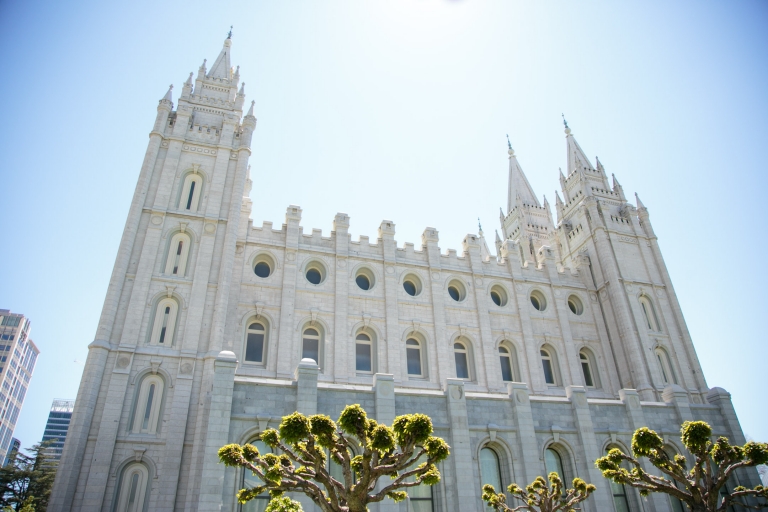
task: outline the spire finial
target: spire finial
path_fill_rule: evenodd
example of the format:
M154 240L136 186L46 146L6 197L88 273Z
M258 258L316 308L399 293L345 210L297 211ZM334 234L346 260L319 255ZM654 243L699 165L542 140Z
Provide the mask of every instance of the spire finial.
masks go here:
M569 128L566 120L563 113L561 113L561 117L562 116L565 128L567 129Z
M507 139L508 143L508 149L511 150L512 150L512 148L510 140L508 134L506 134Z
M511 143L508 135L507 133L508 149L508 154L511 156L509 157L514 156L514 151L511 145Z
M232 31L233 27L231 24L227 39L231 39L232 37Z
M251 105L246 115L247 116L254 116L253 110L254 110L255 101L254 99L251 103Z
M483 232L479 216L478 219L478 223L479 233L482 237Z

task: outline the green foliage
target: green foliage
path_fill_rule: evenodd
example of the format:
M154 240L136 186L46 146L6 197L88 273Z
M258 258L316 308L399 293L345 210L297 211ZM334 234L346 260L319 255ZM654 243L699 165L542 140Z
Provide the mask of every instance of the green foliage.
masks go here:
M47 451L53 442L52 441L37 444L26 450L30 454L18 453L12 454L7 465L0 469L0 509L5 510L31 512L38 510L46 510L57 469L58 463L47 455Z
M579 510L576 505L586 500L596 489L595 485L589 484L579 478L575 478L572 483L572 488L563 491L563 482L555 472L548 474L549 484L541 475L524 489L513 483L508 486L507 490L514 500L521 502L519 506L513 508L507 504L505 493L497 493L493 486L489 484L484 485L482 489L482 500L496 512L519 511L525 510L532 512L569 512Z
M734 472L739 468L753 466L768 461L768 444L749 442L742 447L731 445L726 437L721 437L712 443L712 428L704 421L685 421L681 428L681 441L693 456L693 466L689 468L687 458L679 454L671 458L663 449L663 440L657 433L645 427L637 430L633 435L632 446L634 457L624 454L620 449L611 449L607 455L596 460L595 464L605 477L614 482L638 488L641 496L647 496L651 493L662 493L669 494L687 505L690 510L705 512L724 512L735 504L751 509L768 508L768 490L760 486L753 489L738 487L728 495L721 497L721 491ZM661 476L646 472L637 458L644 457L661 472Z
M264 484L253 488L240 490L237 495L239 503L245 503L268 491L271 497L267 511L300 511L300 505L284 496L284 492L300 492L308 496L325 512L365 512L370 504L389 498L399 502L407 498L407 489L419 485L436 485L441 477L436 464L446 459L451 449L443 439L432 436L433 427L429 417L421 414L399 416L391 428L370 418L358 403L345 407L336 423L324 415L305 416L297 412L283 418L278 430L270 429L262 433L261 440L279 454L261 453L254 445L227 445L218 450L220 461L227 466L240 466L259 478ZM329 458L341 467L343 476L334 478L329 470ZM387 476L387 484L377 486L377 481ZM370 489L380 489L371 494Z

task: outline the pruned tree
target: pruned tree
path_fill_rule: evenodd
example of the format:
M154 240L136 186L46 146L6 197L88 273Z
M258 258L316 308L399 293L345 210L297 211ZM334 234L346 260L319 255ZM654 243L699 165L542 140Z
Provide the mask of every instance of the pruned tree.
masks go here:
M732 446L725 436L711 442L712 428L704 421L685 421L681 429L681 442L694 457L692 466L688 470L688 460L682 455L669 456L663 448L663 440L656 432L645 427L639 429L633 434L632 445L633 456L625 454L620 449L613 449L605 456L597 459L596 465L605 477L619 484L629 485L638 489L642 497L652 493L666 493L685 503L692 512L726 512L733 505L755 510L768 508L768 489L760 485L751 490L739 485L730 494L721 492L737 469L755 466L768 461L768 443L749 442L742 446ZM638 459L644 457L661 472L661 477L644 471ZM631 469L621 467L622 463L629 465Z
M301 511L300 505L282 494L289 492L304 493L324 512L366 512L368 504L390 498L397 502L407 498L406 489L420 485L434 485L440 481L440 473L435 465L448 457L450 448L444 440L434 436L431 418L422 414L399 415L390 427L369 419L359 404L346 406L336 423L324 415L305 416L297 412L283 418L278 430L268 429L261 434L260 440L280 454L261 454L255 446L232 444L222 447L218 452L220 460L227 466L239 466L252 473L263 481L263 485L238 491L237 498L240 503L246 503L268 490L272 499L267 510L275 512ZM333 461L341 467L343 479L335 479L330 472L327 452ZM382 477L388 477L385 484L377 485Z
M550 486L542 476L537 477L534 481L524 489L513 483L508 486L507 490L515 500L523 503L519 505L507 505L505 493L497 493L493 486L489 484L484 485L482 489L482 499L496 512L520 511L539 512L568 512L582 510L575 506L586 500L596 487L579 478L575 478L572 483L573 487L564 491L562 481L556 472L551 472L548 476Z

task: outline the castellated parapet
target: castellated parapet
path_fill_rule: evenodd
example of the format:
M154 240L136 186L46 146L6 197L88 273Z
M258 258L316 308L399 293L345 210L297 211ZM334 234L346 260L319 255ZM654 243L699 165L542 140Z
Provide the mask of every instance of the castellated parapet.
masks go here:
M663 434L670 450L681 451L677 438L681 421L694 418L708 420L716 433L742 443L744 438L727 391L707 387L645 205L628 203L615 176L610 184L602 163L591 164L566 126L567 169L555 198L555 212L535 195L511 147L509 151L508 201L491 252L483 232L467 234L458 249L440 249L438 229L427 226L420 241L397 244L395 221L382 220L375 240L351 235L349 215L337 213L330 233L301 227L302 208L289 205L283 225L253 225L251 191L250 146L256 125L253 102L244 116L245 88L230 63L230 38L209 70L206 62L185 81L175 110L171 88L160 101L94 340L91 344L62 458L49 511L248 511L264 509L261 498L242 508L234 501L236 489L253 484L250 476L217 463L216 449L227 443L257 442L259 433L294 411L337 416L347 404L359 403L376 419L389 423L399 414L421 412L432 416L437 433L452 445L452 455L439 467L444 479L433 488L416 491L407 502L375 504L372 511L481 511L481 484L527 483L553 469L569 480L578 475L599 486L584 510L669 511L673 505L659 496L643 501L631 488L617 494L597 472L592 462L610 446L629 447L634 429L647 425ZM743 484L757 484L757 475L746 472L738 476Z

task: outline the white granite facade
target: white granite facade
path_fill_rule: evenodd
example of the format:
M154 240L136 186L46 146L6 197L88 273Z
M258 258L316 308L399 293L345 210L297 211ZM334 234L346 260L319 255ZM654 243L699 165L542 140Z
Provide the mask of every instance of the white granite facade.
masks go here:
M554 222L549 204L538 200L509 148L509 199L493 257L482 233L466 235L460 251L440 249L437 229L426 227L420 244L396 244L394 222L382 221L377 240L351 240L348 215L339 212L330 234L302 232L300 207L288 206L284 225L252 225L248 158L256 121L252 108L243 116L244 90L230 64L230 38L210 70L202 65L195 80L190 73L175 111L170 92L160 101L95 338L91 345L49 510L234 511L242 474L218 464L216 449L229 442L246 442L293 410L337 416L346 404L359 403L378 420L390 423L398 413L425 412L433 418L437 432L452 445L452 456L442 464L443 481L433 489L431 507L435 512L481 511L481 451L487 447L494 451L502 481L524 484L543 474L547 448L558 451L567 478L578 475L597 484L599 490L584 510L615 510L611 488L592 464L610 444L627 447L634 429L647 424L663 434L672 449L679 450L678 431L682 420L700 418L709 421L717 433L745 442L728 393L707 386L645 207L628 203L616 179L610 184L601 163L592 166L566 126L567 175L561 175ZM626 500L632 512L672 510L664 497L644 500L628 489ZM255 322L262 327L259 357L245 354L248 331ZM304 361L306 328L317 332L318 365ZM357 363L356 337L363 332L369 337L370 369ZM405 346L409 338L420 345L419 373ZM406 511L416 505L384 503L373 510ZM504 381L500 346L510 361ZM364 291L355 280L362 274L371 285ZM319 272L319 284L306 277L309 269ZM267 265L266 277L257 276L258 263ZM452 353L459 342L463 356Z

